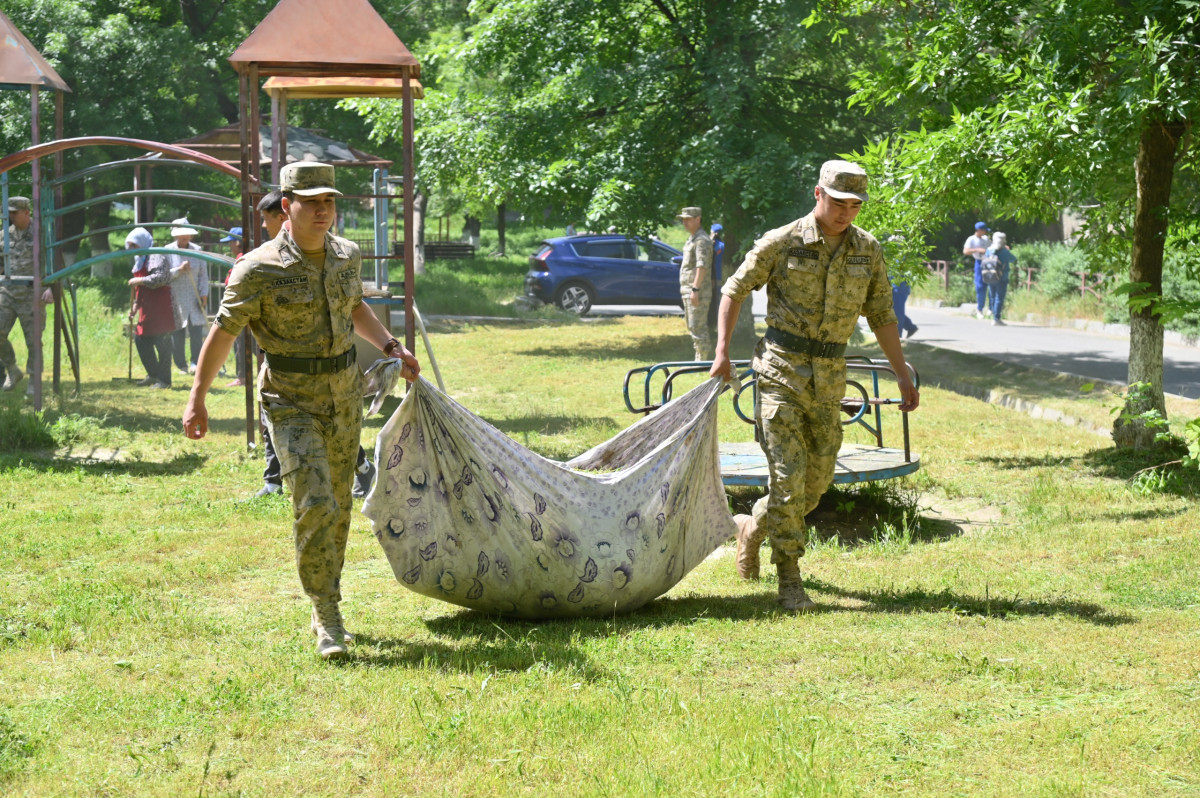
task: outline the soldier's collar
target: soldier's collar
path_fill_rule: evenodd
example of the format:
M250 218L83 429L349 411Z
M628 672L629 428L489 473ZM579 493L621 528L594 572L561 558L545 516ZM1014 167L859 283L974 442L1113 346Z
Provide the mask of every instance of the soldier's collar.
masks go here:
M284 240L279 250L281 266L287 268L301 261L304 258L299 246L289 232L285 230ZM327 231L324 241L326 250L332 252L335 259L344 260L351 256L345 240L338 238Z
M280 262L281 266L286 269L302 261L303 257L301 251L289 232L285 229L282 235L275 239L278 247Z
M823 235L813 213L801 219L798 225L797 234L805 244L811 244L823 239ZM844 234L843 243L853 241L857 244L861 229L852 223L847 228Z
M330 233L326 233L326 247L332 251L336 258L341 259L349 258L350 254L346 245L346 241L335 236Z

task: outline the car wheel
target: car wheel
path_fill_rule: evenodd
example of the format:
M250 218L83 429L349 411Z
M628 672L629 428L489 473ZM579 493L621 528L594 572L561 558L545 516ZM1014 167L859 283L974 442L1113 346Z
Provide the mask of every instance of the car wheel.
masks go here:
M592 307L594 300L593 292L589 287L581 283L569 283L559 288L555 296L555 305L562 310L581 315L586 314Z

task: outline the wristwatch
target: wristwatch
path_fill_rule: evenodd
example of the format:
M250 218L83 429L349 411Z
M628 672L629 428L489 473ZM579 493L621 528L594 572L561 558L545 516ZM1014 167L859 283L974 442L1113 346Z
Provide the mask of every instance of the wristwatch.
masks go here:
M385 344L382 349L383 354L388 357L392 357L393 350L401 346L400 342L395 337L391 337Z

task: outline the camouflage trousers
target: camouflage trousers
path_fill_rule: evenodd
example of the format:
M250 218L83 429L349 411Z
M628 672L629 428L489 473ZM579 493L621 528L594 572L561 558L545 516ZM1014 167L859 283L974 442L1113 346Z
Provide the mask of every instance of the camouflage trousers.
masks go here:
M769 533L772 549L772 562L776 563L803 555L807 542L807 529L804 517L816 507L821 497L832 483L837 455L843 439L839 402L817 402L811 379L801 393L759 374L758 381L758 413L759 439L768 463L769 473L769 492L754 505L753 514L757 523Z
M25 371L32 372L32 349L30 344L35 338L32 290L27 288L18 288L16 292L9 290L0 290L0 362L10 374L17 368L15 352L9 340L9 336L15 324L19 319L26 343L28 355Z
M705 290L698 292L699 304L693 305L689 287L683 287L681 293L688 331L693 341L695 361L711 361L714 356L714 344L712 330L708 323L708 317L711 300L711 291Z
M340 601L340 583L351 517L353 473L359 446L362 416L362 401L346 402L346 411L332 417L314 415L289 406L265 405L264 409L272 441L281 466L281 474L292 495L296 562L301 584L306 594L314 601L327 600Z

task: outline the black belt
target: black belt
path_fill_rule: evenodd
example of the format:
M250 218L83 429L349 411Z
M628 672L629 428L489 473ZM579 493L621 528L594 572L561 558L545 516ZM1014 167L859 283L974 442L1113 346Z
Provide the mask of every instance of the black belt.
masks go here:
M298 358L282 356L267 352L266 356L269 367L275 371L305 374L312 374L333 373L343 370L356 361L356 350L353 344L350 349L338 356L323 358Z
M772 327L768 326L765 336L766 339L794 352L822 358L838 358L843 356L847 345L843 343L824 342L794 335Z

